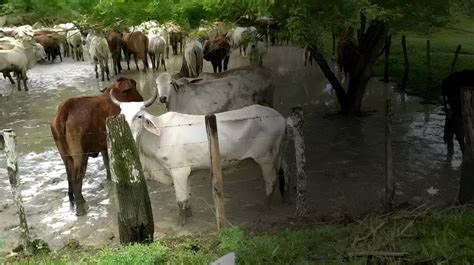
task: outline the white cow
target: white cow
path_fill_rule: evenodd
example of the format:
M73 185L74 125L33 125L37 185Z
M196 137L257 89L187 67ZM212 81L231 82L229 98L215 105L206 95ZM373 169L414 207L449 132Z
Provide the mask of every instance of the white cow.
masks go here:
M275 86L273 75L269 69L257 66L244 66L217 74L204 73L198 78L181 78L176 81L172 80L170 74L166 73L160 74L156 80L157 87L159 92L160 102L165 103L170 111L191 114L204 114L215 113L238 109L244 107L255 104L261 104L269 106L273 106L273 94Z
M146 178L155 179L164 183L173 184L179 209L179 222L184 225L186 217L191 217L189 176L193 171L210 168L210 159L204 115L191 115L174 112L168 112L159 116L154 116L143 110L143 103L120 103L111 96L114 103L119 104L130 126L139 151L140 160L143 166ZM269 207L282 161L282 156L286 139L286 121L276 110L259 105L253 105L240 109L216 114L219 137L219 145L223 168L229 167L242 160L250 158L256 162L261 169L265 184L265 189L267 198L266 203Z
M202 72L203 66L203 46L200 40L199 39L195 39L185 44L187 45L185 45L184 57L185 63L188 70L188 76L186 77L198 77L201 72Z
M78 29L74 29L76 30L71 30L67 32L67 41L69 45L71 50L71 54L73 59L75 58L78 62L80 60L84 61L82 44L83 46L83 39L81 33Z
M156 35L150 32L148 35L148 53L152 62L152 68L158 70L159 68L160 62L160 58L165 71L166 71L165 57L166 55L167 46L166 41L163 36L160 35Z
M253 40L256 39L256 33L257 31L255 27L238 27L226 33L228 38L229 38L232 48L239 48L239 51L241 55L246 56L246 52L248 43Z
M17 75L18 86L18 90L20 90L20 80L23 80L25 90L28 90L26 82L27 78L26 74L27 70L31 68L35 64L39 58L40 54L39 47L32 40L28 39L21 39L17 40L10 38L2 38L0 41L0 46L3 46L0 50L0 72L4 73L5 76L9 76L9 72L15 72ZM10 80L12 80L10 75Z
M96 35L90 32L87 37L87 42L90 58L93 63L95 68L96 78L99 78L98 72L97 65L100 64L101 76L101 80L104 81L104 71L107 75L107 79L109 82L109 70L108 66L109 52L109 47L106 38L102 36Z

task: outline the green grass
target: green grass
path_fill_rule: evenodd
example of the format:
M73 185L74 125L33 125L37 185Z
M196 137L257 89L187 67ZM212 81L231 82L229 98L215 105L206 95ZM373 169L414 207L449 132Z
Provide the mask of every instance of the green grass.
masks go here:
M370 259L368 255L356 257L350 253L361 252L367 253L384 252L402 252L407 254L403 259L376 257L372 257L372 261L403 263L426 261L431 263L444 262L456 264L474 261L474 207L459 207L443 209L431 209L403 210L391 215L380 217L373 216L357 221L341 223L305 225L301 228L275 228L274 231L258 232L244 231L238 228L228 228L220 232L179 237L168 237L162 238L149 245L133 245L116 248L94 249L81 249L54 252L47 255L40 255L15 261L20 264L167 264L208 264L230 251L236 252L238 264L338 264L345 260L353 264L364 264Z
M430 91L436 93L440 93L441 81L450 74L451 68L451 64L454 58L454 53L458 45L462 46L454 71L458 71L464 69L474 69L474 43L472 40L474 37L474 22L467 20L458 23L448 29L439 30L428 35L410 32L400 33L392 36L392 43L390 57L390 76L401 80L404 68L404 61L401 43L402 35L406 35L409 64L409 68L408 89L419 93L423 93L427 92L426 86L427 82L427 69L426 65L427 57L426 42L429 38L431 47L431 58L432 80ZM378 76L382 76L384 71L384 56L380 56L374 68L374 75Z

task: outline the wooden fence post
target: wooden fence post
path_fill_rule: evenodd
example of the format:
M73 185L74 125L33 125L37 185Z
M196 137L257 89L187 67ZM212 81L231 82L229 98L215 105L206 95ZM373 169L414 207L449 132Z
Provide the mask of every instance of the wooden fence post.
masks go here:
M451 65L451 73L453 73L455 68L455 64L456 64L459 53L462 47L462 45L458 45L456 50L455 53L454 58Z
M409 63L407 50L406 37L404 34L402 37L402 47L404 59L404 69L403 76L401 84L401 91L405 91L408 78L409 70Z
M216 119L215 114L205 115L205 120L207 135L209 143L209 147L211 167L210 171L211 175L213 191L213 196L215 205L216 213L217 229L222 229L225 225L225 213L224 198L223 183L222 174L221 161L218 138L218 133Z
M465 149L463 153L462 168L460 182L460 187L458 195L458 203L466 203L471 201L473 197L474 187L474 136L473 127L474 121L473 116L474 110L474 87L468 87L470 88L464 87L461 91L462 111L463 125L465 133Z
M153 241L154 227L154 222L150 200L137 148L130 129L122 113L120 116L107 118L106 124L107 134L107 146L110 163L111 176L114 188L114 194L117 207L120 242L123 244L135 242L143 242L147 243Z
M395 181L393 171L393 166L392 147L391 138L392 106L391 98L389 89L389 85L387 82L384 93L385 95L385 109L384 113L385 133L385 180L386 184L385 191L384 206L386 211L391 211L393 204L393 200L395 193Z
M426 91L429 92L431 88L432 77L431 68L431 57L430 44L430 40L427 40L427 59L426 63L427 71L426 69L427 73L426 71L427 78Z
M386 37L385 45L385 49L384 74L384 82L389 82L390 74L389 68L390 58L389 59L390 54L391 38L391 34L388 34Z
M307 214L306 203L306 188L307 184L306 175L305 171L306 171L305 149L305 145L303 136L304 130L303 110L301 106L297 106L292 109L292 119L293 127L295 128L294 133L294 140L296 160L296 170L297 174L296 181L296 213L295 213L297 217L303 217Z
M12 191L14 202L17 208L19 219L20 237L20 241L24 251L25 255L29 255L33 253L33 249L34 247L30 239L29 230L26 218L25 211L22 204L22 200L20 187L20 180L18 172L18 156L17 147L16 136L15 132L11 129L5 129L3 133L5 148L7 167L8 176Z

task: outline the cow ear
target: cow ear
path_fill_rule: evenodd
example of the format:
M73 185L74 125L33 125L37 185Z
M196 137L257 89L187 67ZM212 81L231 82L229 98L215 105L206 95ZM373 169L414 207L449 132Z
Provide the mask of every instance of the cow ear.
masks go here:
M155 124L152 120L148 119L145 115L143 118L143 124L145 129L150 132L158 136L162 135L160 130Z

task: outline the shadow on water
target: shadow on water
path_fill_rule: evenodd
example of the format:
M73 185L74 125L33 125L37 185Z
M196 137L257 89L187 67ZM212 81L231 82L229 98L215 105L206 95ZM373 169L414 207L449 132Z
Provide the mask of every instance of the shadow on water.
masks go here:
M117 77L111 76L111 82L100 82L94 78L93 67L89 62L76 62L67 57L64 62L37 66L28 72L30 92L16 91L16 87L5 81L0 81L0 128L13 128L18 136L22 189L28 221L34 234L44 239L55 249L71 238L78 239L82 244L105 245L118 243L115 209L108 196L109 191L101 158L90 159L83 190L89 209L87 216L77 218L70 209L67 194L67 184L64 167L52 139L49 126L59 103L70 97L99 94L99 89L111 83ZM336 114L338 105L333 91L316 65L303 67L303 50L293 47L271 47L263 62L275 72L277 83L273 106L285 116L289 115L293 106L302 105L305 113L305 133L308 185L308 206L316 217L331 215L340 211L352 215L358 215L376 207L384 188L384 147L383 92L386 85L372 78L364 102L364 110L367 114L361 117L349 117ZM421 104L421 98L393 92L393 140L394 172L397 182L396 202L421 203L427 201L452 202L457 190L460 161L460 151L456 152L453 163L446 162L446 149L442 140L444 116L440 105ZM225 192L227 217L235 225L254 228L289 219L293 214L295 205L281 205L277 195L271 211L263 211L264 185L259 170L254 162L245 162L225 171ZM199 171L192 175L192 204L194 216L184 228L176 225L177 208L173 188L153 181L147 181L154 212L156 235L179 234L215 229L215 222L209 175L208 171ZM18 236L17 219L6 174L4 153L0 153L0 233L6 240L0 251L6 251L16 244ZM160 71L136 72L133 65L131 71L125 71L124 75L136 79L144 97L149 96L156 77ZM168 72L178 72L181 62L181 56L172 56L167 62ZM249 63L234 50L230 62L230 68ZM150 109L151 114L160 114L166 109L156 102ZM294 166L293 148L289 146L287 156L290 167ZM212 67L205 61L205 71L210 72Z

